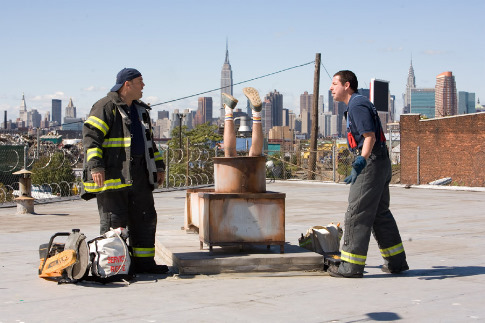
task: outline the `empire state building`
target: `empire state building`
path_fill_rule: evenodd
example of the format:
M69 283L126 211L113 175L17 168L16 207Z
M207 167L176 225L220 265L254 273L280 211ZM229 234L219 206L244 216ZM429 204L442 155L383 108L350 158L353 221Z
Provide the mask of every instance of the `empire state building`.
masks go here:
M222 93L226 93L231 95L232 97L233 93L233 82L232 71L231 66L229 60L228 45L226 40L226 50L225 61L222 68L221 75L221 99L220 116L220 120L223 124L225 115L224 108L222 102Z

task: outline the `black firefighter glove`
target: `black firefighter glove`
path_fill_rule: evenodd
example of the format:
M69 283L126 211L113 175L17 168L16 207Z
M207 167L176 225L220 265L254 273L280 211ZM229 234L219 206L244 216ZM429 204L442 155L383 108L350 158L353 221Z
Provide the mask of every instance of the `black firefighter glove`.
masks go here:
M355 182L357 177L365 167L367 162L365 158L361 156L358 156L352 164L352 167L351 174L343 180L347 184L353 183Z

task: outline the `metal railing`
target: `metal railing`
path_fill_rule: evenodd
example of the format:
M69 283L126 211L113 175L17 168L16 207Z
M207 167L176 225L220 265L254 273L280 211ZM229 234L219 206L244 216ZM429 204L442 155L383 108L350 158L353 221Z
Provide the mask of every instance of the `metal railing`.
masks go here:
M71 146L59 147L53 144L44 143L40 144L0 144L0 205L7 206L14 205L14 198L19 196L19 175L12 174L21 169L31 170L35 162L37 169L57 170L52 168L53 155L62 156L60 166L69 165L73 170L76 176L76 180L72 182L64 181L57 183L38 183L32 184L32 197L36 199L36 203L73 198L78 198L81 190L81 181L83 154L82 146ZM309 170L309 151L304 148L276 151L264 151L267 158L267 178L282 180L310 180L340 182L350 174L353 156L346 148L332 145L316 152L316 161L315 170ZM166 177L163 186L159 187L156 191L171 189L182 189L213 185L214 181L214 168L213 157L222 156L224 152L217 148L210 149L188 144L186 149L171 149L162 145L158 147L162 154L166 165ZM394 177L399 179L399 164L393 165ZM247 151L238 151L239 155L247 155ZM398 156L394 156L391 160L399 160Z
M0 205L7 206L15 205L14 199L20 195L19 175L12 174L22 169L31 170L35 164L37 169L54 172L63 165L69 165L77 176L75 182L61 181L57 183L35 183L31 185L31 197L36 198L36 203L78 197L81 190L81 180L83 156L83 150L81 146L58 147L53 144L46 143L38 144L2 144L0 148ZM196 146L184 150L180 149L172 149L160 146L159 148L164 158L166 165L166 178L163 186L158 188L157 191L167 189L196 187L213 185L213 158L218 152L214 149L201 149ZM56 162L57 166L53 168L54 155L59 156L59 152L62 160Z

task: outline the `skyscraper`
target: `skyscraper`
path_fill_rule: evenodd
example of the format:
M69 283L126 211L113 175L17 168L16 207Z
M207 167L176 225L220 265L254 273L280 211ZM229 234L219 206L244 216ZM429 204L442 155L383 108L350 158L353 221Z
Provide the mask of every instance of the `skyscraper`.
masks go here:
M300 95L300 107L301 129L301 133L311 135L311 130L312 122L311 117L313 106L313 94L309 94L306 90L304 93ZM324 96L320 95L318 99L317 106L317 118L319 114L324 112Z
M19 111L19 119L27 124L27 120L28 118L26 104L24 95L23 93L21 103Z
M458 94L458 109L457 113L460 114L465 114L474 113L476 112L475 105L475 93L471 93L463 91L459 91Z
M411 90L410 109L410 113L414 113L423 115L430 119L435 117L435 88L415 88Z
M198 109L196 113L196 116L195 125L198 125L203 124L207 122L211 123L212 121L212 116L213 104L212 97L199 97L198 100Z
M66 108L65 109L65 118L76 118L76 107L73 105L72 98L70 98L69 102Z
M275 92L271 92L266 95L265 100L269 101L270 103L271 104L267 106L267 109L271 109L271 117L270 121L268 125L269 126L268 130L272 127L276 126L280 126L283 125L283 95L281 94L276 90L273 91Z
M302 124L301 129L301 133L304 134L310 134L311 121L310 117L311 115L312 103L312 99L313 95L308 93L306 90L304 93L300 95L300 116Z
M169 119L169 111L163 110L159 111L158 112L158 120L163 119Z
M395 95L390 95L390 109L389 114L391 122L392 121L396 120L396 113L395 104L396 100L395 99Z
M223 123L224 121L225 114L224 109L222 102L222 93L226 93L232 95L233 95L233 82L232 71L231 66L229 61L228 44L226 39L226 52L225 61L222 68L221 75L221 92L220 99L221 97L220 118L220 122Z
M58 99L52 99L52 120L54 124L61 125L62 121L61 115L62 113L62 101Z
M41 119L41 123L40 127L43 128L47 128L49 127L50 117L50 111L46 111L44 115L44 117L42 121Z
M289 125L290 129L297 130L296 127L296 121L297 117L293 111L289 111L288 116L288 127ZM298 131L300 131L299 129Z
M411 60L411 64L409 69L406 87L406 92L403 96L404 104L402 113L404 114L410 112L411 98L411 90L415 88L416 88L414 71L412 63L412 58Z
M196 115L196 111L191 111L191 110L187 108L185 109L184 110L184 114L183 125L187 127L187 130L190 130L194 128L194 118ZM212 109L211 110L212 112Z
M263 131L266 135L272 127L273 126L272 121L272 115L273 111L272 107L272 103L266 95L262 103L263 104L261 114L261 119Z
M33 109L27 112L27 124L26 122L27 127L34 128L39 128L40 126L41 116L36 109Z
M455 79L452 72L448 71L440 74L436 77L435 96L435 117L440 117L456 115L457 113L457 95Z
M282 126L289 126L289 110L287 109L283 109L282 116ZM291 129L293 129L292 127Z
M70 98L69 102L66 108L65 109L65 114L64 121L62 125L62 130L81 131L82 131L83 121L81 118L76 118L76 107L73 105L72 98Z

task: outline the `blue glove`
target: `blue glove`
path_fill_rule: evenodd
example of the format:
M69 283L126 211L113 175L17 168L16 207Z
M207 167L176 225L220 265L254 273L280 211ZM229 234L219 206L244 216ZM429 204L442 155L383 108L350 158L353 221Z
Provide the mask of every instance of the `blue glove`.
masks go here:
M365 158L361 156L358 156L353 163L352 166L351 174L343 180L347 184L353 183L352 184L356 181L357 177L365 167L367 162Z

